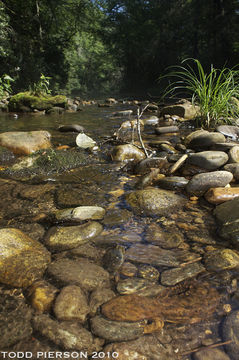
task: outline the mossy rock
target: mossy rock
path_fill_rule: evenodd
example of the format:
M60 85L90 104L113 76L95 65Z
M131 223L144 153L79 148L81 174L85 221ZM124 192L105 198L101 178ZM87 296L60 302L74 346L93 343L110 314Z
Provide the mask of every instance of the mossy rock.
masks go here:
M62 108L66 108L67 104L67 100L66 96L62 95L58 95L54 96L46 95L35 96L33 95L29 92L21 92L11 97L10 101L8 106L10 111L12 111L21 112L25 107L29 108L32 110L36 109L39 110L48 110L52 108L57 106Z

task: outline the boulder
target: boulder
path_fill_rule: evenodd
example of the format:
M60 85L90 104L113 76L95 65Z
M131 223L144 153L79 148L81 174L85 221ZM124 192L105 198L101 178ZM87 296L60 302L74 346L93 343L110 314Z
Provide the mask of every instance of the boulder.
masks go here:
M51 136L49 132L45 131L33 131L25 132L17 131L15 132L6 132L0 134L0 145L6 147L14 153L20 155L27 155L32 153L41 149L47 149L51 147L51 143L50 140Z
M148 187L147 189L139 190L132 192L125 197L128 203L132 208L135 213L139 215L152 216L163 216L181 207L185 204L185 199L182 197L173 193L173 192L167 190L152 188Z
M230 172L226 171L214 171L212 172L208 172L195 175L191 179L186 186L186 190L190 195L201 196L209 189L215 187L220 187L225 186L230 183L233 178L233 176Z
M211 132L204 130L198 130L193 132L186 137L185 142L186 146L192 149L196 149L197 150L202 149L202 150L210 148L212 146L217 143L224 143L226 140L224 135L220 133L216 132Z
M41 278L46 268L50 261L50 254L42 244L37 241L32 239L21 231L13 228L0 229L0 251L1 255L0 262L0 282L10 286L21 287L27 287L32 284L36 280Z
M15 112L21 111L22 107L28 107L32 112L34 109L41 110L47 110L55 106L63 108L65 108L67 104L67 100L66 96L62 95L51 96L49 95L34 96L29 92L21 92L11 97L9 103L9 110Z

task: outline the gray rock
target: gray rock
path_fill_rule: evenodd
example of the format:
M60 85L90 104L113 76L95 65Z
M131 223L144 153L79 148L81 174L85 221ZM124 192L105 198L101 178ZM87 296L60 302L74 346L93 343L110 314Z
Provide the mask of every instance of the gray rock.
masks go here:
M182 197L173 193L173 192L167 190L152 188L146 188L146 189L134 191L126 196L126 200L136 214L148 216L162 216L168 214L169 211L173 211L177 208L182 207L185 203L185 199Z
M87 298L85 294L82 289L78 286L70 285L63 288L60 293L55 300L54 309L53 309L57 319L60 320L65 320L69 321L76 320L83 324L86 320L86 318L90 310L88 304Z
M60 251L72 249L77 247L85 243L101 233L103 229L102 225L100 223L92 221L82 225L65 227L52 227L47 233L44 242L47 247L54 251Z
M106 319L101 316L97 316L91 319L91 330L95 335L108 341L124 341L133 340L138 338L143 335L143 328L140 322L125 322L113 321Z
M175 285L180 282L185 280L196 276L205 270L204 266L200 263L199 262L191 264L190 264L180 268L176 268L164 271L161 274L161 283L166 286L171 286Z
M74 284L79 286L83 289L87 291L91 291L95 290L98 286L105 286L109 284L109 273L105 271L102 267L92 263L85 259L76 260L64 259L53 261L48 268L48 274L61 284L64 285Z
M156 181L156 184L161 188L169 190L184 189L186 186L189 180L183 177L176 176L173 176L169 177L165 177L160 179Z
M62 132L74 132L81 133L85 131L84 127L78 124L69 124L65 125L60 125L58 128L59 131Z
M225 152L219 151L202 151L204 152L199 152L194 154L190 154L190 155L187 160L189 164L195 165L208 170L215 170L224 165L228 160L228 156Z
M170 133L174 133L179 132L179 130L178 126L164 126L162 127L156 127L155 130L156 134L160 135L163 134Z
M1 255L0 262L0 282L11 286L20 287L26 287L32 284L37 279L41 278L46 268L50 261L50 254L41 243L31 238L18 229L5 228L0 230L0 251Z
M35 330L48 339L57 345L58 345L64 349L71 350L87 351L90 355L93 351L97 351L101 349L102 342L100 339L94 338L91 333L84 328L78 323L64 322L60 322L53 320L47 315L39 315L34 317L33 322L33 326Z
M232 147L229 151L229 162L232 163L239 163L239 146L236 146Z
M234 163L232 164L227 164L224 166L224 170L231 172L233 174L233 178L237 181L239 181L239 165L238 163Z
M217 127L216 130L226 136L231 138L231 139L235 140L239 138L239 128L238 126L228 125L221 125Z
M186 137L185 142L188 148L199 150L200 149L207 149L214 145L216 143L224 143L226 140L224 135L220 133L216 132L210 132L203 130L197 130Z
M229 356L222 350L220 349L213 349L207 348L209 349L203 349L197 352L193 355L193 360L230 360Z
M214 212L214 214L216 217L217 221L219 225L219 234L225 239L230 241L234 244L238 246L239 244L239 198L235 198L235 199L226 202L217 206Z
M192 178L188 183L186 187L186 190L190 195L201 196L210 188L213 187L223 187L230 183L233 178L233 176L230 172L226 171L214 171L212 172L208 172L195 175Z
M70 221L75 222L85 220L100 220L104 218L105 212L104 208L96 206L79 206L79 207L60 210L59 210L54 214L57 220L60 221Z
M231 360L238 360L239 348L239 311L233 311L226 317L224 322L223 323L222 331L223 341L227 341L232 340L232 342L226 345L225 346L226 351L228 355L229 355Z

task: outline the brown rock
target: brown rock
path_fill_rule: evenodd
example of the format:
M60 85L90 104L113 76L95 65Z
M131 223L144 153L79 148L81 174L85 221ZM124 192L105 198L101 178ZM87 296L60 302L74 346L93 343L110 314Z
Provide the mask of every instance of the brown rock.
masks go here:
M207 191L204 195L205 199L210 203L215 204L220 204L226 201L231 200L239 196L239 187L220 187L216 188L212 188Z
M55 298L58 291L59 290L45 280L40 280L35 282L28 288L28 296L32 307L39 313L50 312L52 306Z

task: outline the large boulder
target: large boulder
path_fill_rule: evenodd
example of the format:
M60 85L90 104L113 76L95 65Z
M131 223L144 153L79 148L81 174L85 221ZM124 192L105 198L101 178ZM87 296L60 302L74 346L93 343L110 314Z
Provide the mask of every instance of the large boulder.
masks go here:
M180 196L175 194L171 191L161 189L153 188L146 188L146 189L134 191L126 196L127 201L132 208L135 213L140 215L142 214L148 216L162 216L166 215L170 212L174 211L177 208L182 207L185 203L185 199Z
M51 136L49 132L45 131L35 131L21 132L15 131L17 132L6 132L0 134L0 145L7 148L16 154L23 155L27 155L32 153L41 149L47 149L51 147L51 144L50 140Z
M65 108L67 105L67 100L66 96L62 95L51 96L49 95L34 96L29 92L21 92L11 97L8 106L10 111L18 112L25 108L29 108L32 112L34 109L39 110L47 110L55 106L62 107L60 108Z
M0 262L0 282L10 286L21 287L26 287L32 284L37 279L41 278L46 268L50 261L50 255L43 245L37 241L32 239L21 231L13 228L0 229L0 251L1 255Z

